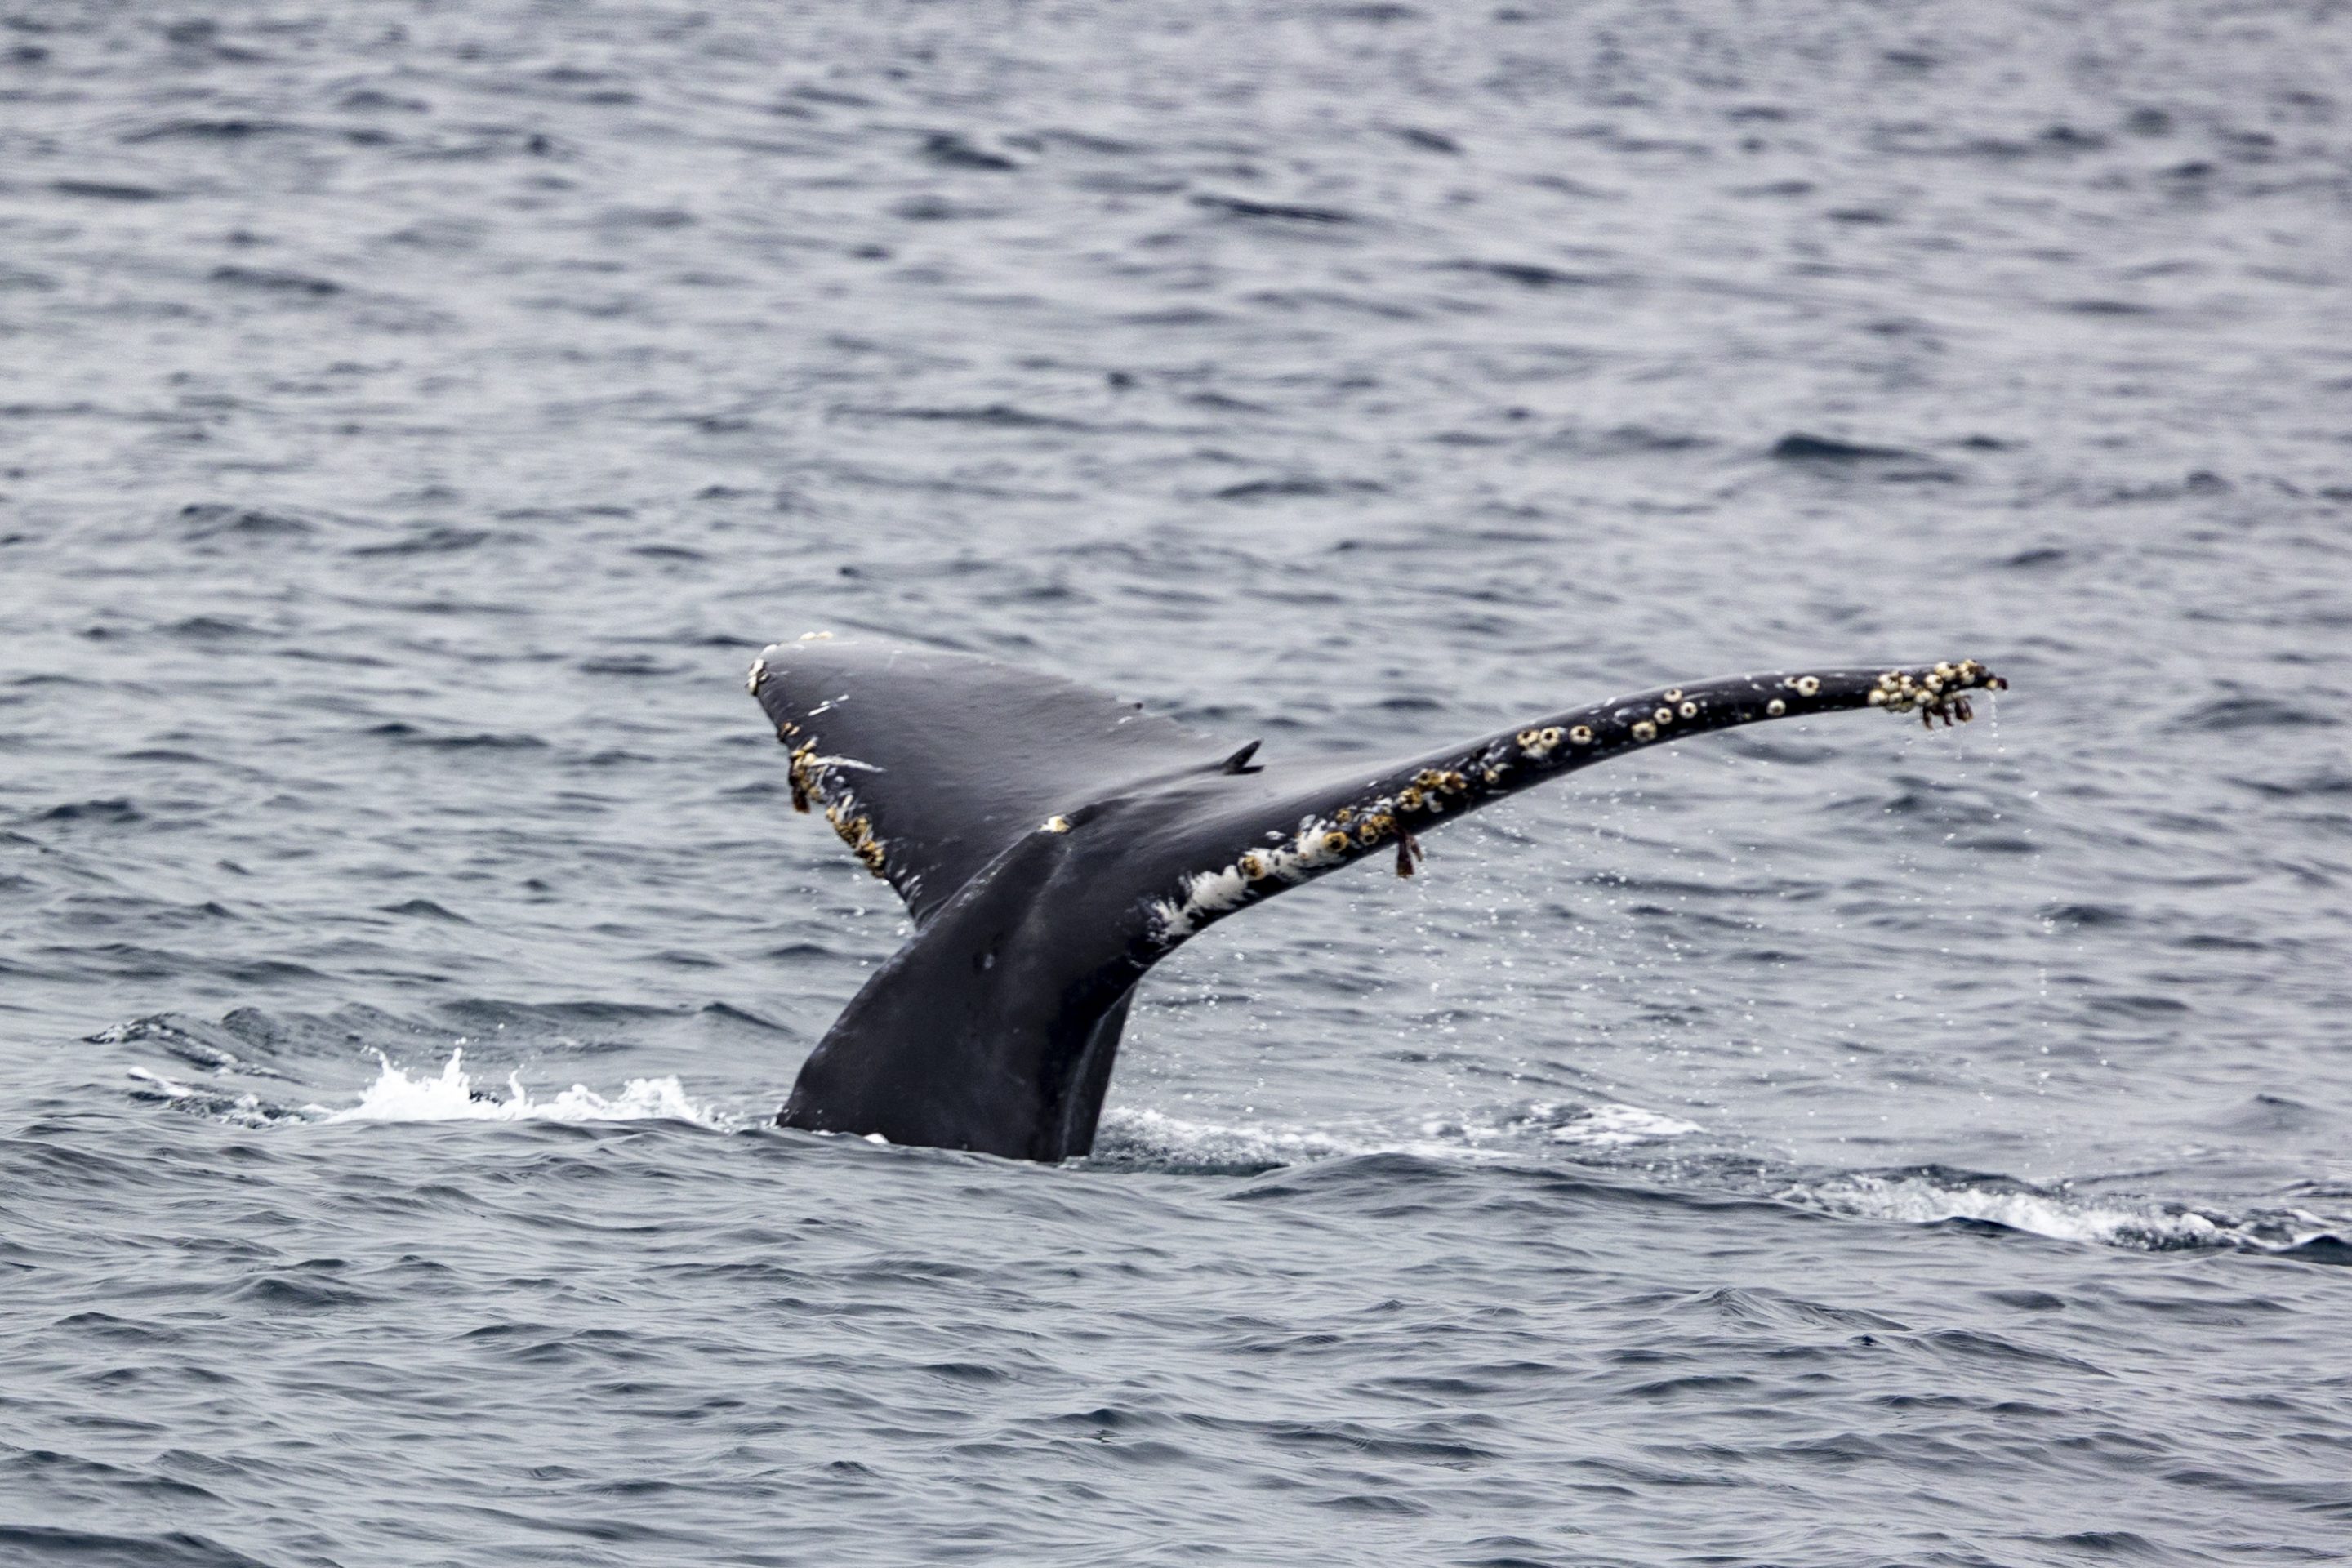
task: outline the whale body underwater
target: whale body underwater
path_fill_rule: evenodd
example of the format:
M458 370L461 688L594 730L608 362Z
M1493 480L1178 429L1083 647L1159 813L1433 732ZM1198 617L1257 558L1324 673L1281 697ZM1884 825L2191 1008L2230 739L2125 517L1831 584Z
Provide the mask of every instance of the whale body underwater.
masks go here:
M1334 758L1257 761L1258 742L1234 746L1076 682L976 657L857 637L817 633L762 650L747 682L789 752L793 805L819 808L858 859L902 896L916 923L913 936L873 974L812 1051L777 1119L780 1125L1052 1163L1089 1152L1135 986L1155 963L1213 922L1362 858L1392 854L1400 875L1412 875L1423 835L1485 805L1625 752L1748 723L1871 707L1948 724L1970 718L1969 693L2007 684L1977 661L1742 675L1636 693L1391 763Z

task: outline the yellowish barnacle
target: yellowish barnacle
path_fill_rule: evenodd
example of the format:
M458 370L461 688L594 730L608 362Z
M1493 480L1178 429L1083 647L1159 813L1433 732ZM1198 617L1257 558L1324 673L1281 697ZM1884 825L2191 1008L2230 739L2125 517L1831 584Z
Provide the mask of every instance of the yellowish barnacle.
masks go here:
M1692 700L1684 700L1680 703L1678 711L1684 719L1696 718L1699 710L1698 704Z
M1404 811L1416 811L1422 808L1424 799L1423 793L1418 786L1407 785L1396 797L1398 806Z
M1784 700L1775 697L1766 704L1766 711L1769 717L1780 717L1786 713L1787 706Z
M1820 678L1811 675L1797 677L1793 684L1801 696L1811 697L1817 694L1821 686Z
M1883 706L1887 701L1888 694L1885 689L1874 689L1868 695L1867 700L1870 704L1875 706Z
M747 679L747 692L756 697L761 689L767 671L767 667L763 658L755 660L750 668Z
M1579 725L1572 728L1569 732L1569 738L1574 744L1582 745L1591 743L1595 734L1590 726Z
M1381 836L1381 829L1374 819L1368 818L1357 826L1356 837L1359 843L1369 846L1377 843Z
M1071 829L1071 824L1066 816L1056 815L1047 819L1041 825L1043 831L1057 834L1067 834Z
M1633 738L1637 741L1645 742L1654 739L1657 732L1655 725L1648 721L1640 721L1633 723L1631 728Z
M1540 731L1533 728L1517 732L1517 744L1524 748L1531 748L1538 744L1540 740Z
M1350 840L1346 833L1332 831L1325 834L1322 840L1324 848L1328 852L1337 853L1342 852L1349 847Z
M1675 716L1672 708L1661 707L1653 712L1653 721L1661 726L1670 725Z
M1499 784L1505 775L1502 770L1498 768L1487 768L1483 771L1483 776L1488 784Z
M1556 726L1544 728L1540 732L1540 742L1546 750L1556 748L1563 739L1563 731Z
M1442 787L1447 775L1435 769L1423 769L1414 776L1413 784L1425 790L1433 790Z
M1343 806L1335 813L1334 821L1344 826L1352 820L1354 814L1353 808Z
M876 877L885 877L885 847L882 842L872 835L870 822L861 817L855 825L856 836L851 840L852 852Z
M1271 874L1272 866L1266 858L1255 852L1243 854L1237 866L1244 877L1252 880L1263 879Z
M802 642L807 642L822 640L831 640L835 635L831 630L805 632L797 639Z
M1665 700L1669 702L1677 702L1683 699L1684 693L1681 688L1667 689L1664 695Z

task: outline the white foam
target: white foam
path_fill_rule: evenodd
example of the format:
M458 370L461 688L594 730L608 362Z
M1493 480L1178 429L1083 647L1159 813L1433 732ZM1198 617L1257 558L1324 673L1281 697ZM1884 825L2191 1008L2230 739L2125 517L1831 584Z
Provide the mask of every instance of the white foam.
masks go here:
M616 1097L608 1098L579 1082L555 1095L536 1100L514 1072L507 1076L507 1098L478 1094L472 1077L462 1066L463 1047L456 1047L437 1075L410 1075L379 1052L382 1073L363 1092L359 1103L338 1110L317 1105L307 1109L318 1120L326 1123L464 1121L593 1122L673 1119L716 1129L726 1125L714 1112L689 1100L677 1077L631 1079Z
M1093 1163L1113 1164L1167 1164L1182 1167L1279 1166L1370 1151L1368 1146L1319 1131L1291 1130L1266 1124L1222 1124L1191 1121L1150 1110L1112 1109L1103 1113Z
M2238 1229L2193 1211L2169 1206L2127 1206L2006 1186L1948 1184L1923 1175L1886 1176L1858 1174L1790 1188L1778 1194L1785 1201L1842 1213L1927 1225L1957 1218L1989 1222L2049 1237L2162 1250L2235 1245L2244 1238Z
M134 1066L126 1069L126 1077L151 1088L136 1092L155 1097L173 1100L194 1098L201 1092L194 1087L171 1079L142 1067Z
M1095 1161L1099 1163L1170 1165L1176 1167L1276 1166L1374 1152L1401 1152L1436 1160L1492 1161L1523 1152L1529 1140L1595 1149L1617 1149L1703 1131L1695 1123L1615 1101L1568 1106L1547 1101L1487 1122L1435 1118L1421 1124L1417 1136L1370 1123L1349 1129L1286 1127L1271 1123L1220 1123L1193 1121L1153 1110L1117 1108L1105 1110Z
M1688 1136L1706 1131L1696 1123L1622 1102L1572 1103L1536 1102L1495 1121L1429 1121L1422 1129L1427 1137L1465 1142L1475 1146L1539 1138L1548 1142L1585 1148L1613 1149Z
M1573 1119L1554 1127L1549 1134L1551 1142L1588 1146L1614 1148L1686 1136L1705 1131L1698 1124L1632 1105L1610 1102L1586 1107Z

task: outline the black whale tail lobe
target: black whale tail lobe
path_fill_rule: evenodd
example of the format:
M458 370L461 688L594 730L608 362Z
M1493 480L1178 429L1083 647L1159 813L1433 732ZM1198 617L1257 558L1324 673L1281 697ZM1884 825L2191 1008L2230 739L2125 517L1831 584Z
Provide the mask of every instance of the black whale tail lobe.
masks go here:
M1969 718L1969 694L2005 684L1973 660L1917 667L1759 674L1668 687L1545 717L1481 739L1385 765L1325 759L1268 760L1076 684L967 656L819 634L762 651L749 684L787 748L794 804L819 806L856 856L907 900L917 933L874 974L811 1055L779 1120L793 1126L1048 1161L1088 1152L1133 986L1157 960L1218 919L1372 855L1390 855L1409 873L1423 835L1476 807L1624 752L1745 723L1866 706L1952 722Z

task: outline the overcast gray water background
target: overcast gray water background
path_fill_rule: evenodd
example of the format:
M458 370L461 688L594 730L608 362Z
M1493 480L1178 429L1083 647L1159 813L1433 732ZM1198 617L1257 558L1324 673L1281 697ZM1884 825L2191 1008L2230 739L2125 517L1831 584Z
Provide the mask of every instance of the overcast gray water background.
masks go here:
M0 1557L37 1564L1253 1563L1966 1564L2342 1562L2352 1537L2352 11L2339 5L683 5L42 4L0 26ZM1866 714L1746 731L1616 763L1434 836L1422 878L1363 868L1216 928L1146 983L1094 1161L1055 1170L768 1129L803 1052L906 927L892 897L788 803L782 757L740 683L759 645L816 627L870 628L1069 673L1275 752L1420 749L1643 684L1751 668L1976 656L2015 689L1948 735Z

